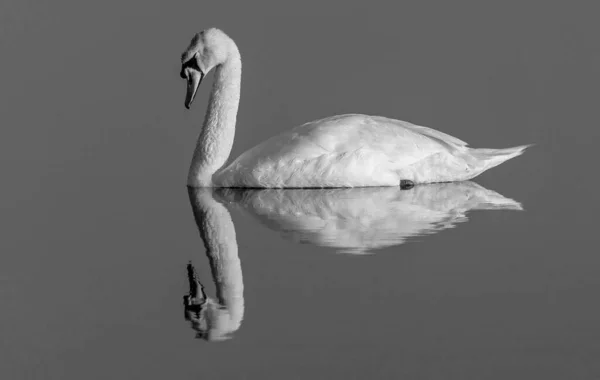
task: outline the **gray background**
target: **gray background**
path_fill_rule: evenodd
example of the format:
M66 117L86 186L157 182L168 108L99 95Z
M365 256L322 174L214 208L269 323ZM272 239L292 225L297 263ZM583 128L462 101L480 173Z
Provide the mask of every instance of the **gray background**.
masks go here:
M600 374L599 282L600 262L596 241L598 112L600 65L598 9L589 2L523 1L515 2L285 2L170 1L92 2L70 1L41 2L5 0L0 4L0 168L2 175L0 263L0 377L8 379L143 378L427 378L597 378ZM212 25L224 29L239 45L243 60L242 97L233 157L281 130L328 115L350 112L384 115L436 128L465 140L475 147L506 147L528 143L537 144L524 155L478 177L477 182L523 203L527 212L479 212L457 227L361 258L339 255L329 249L293 243L242 215L233 213L245 278L246 318L235 338L219 345L197 341L182 316L181 297L186 290L185 263L195 261L203 278L211 278L184 187L192 150L208 97L208 85L203 86L191 112L184 109L185 82L179 78L179 56L194 33Z

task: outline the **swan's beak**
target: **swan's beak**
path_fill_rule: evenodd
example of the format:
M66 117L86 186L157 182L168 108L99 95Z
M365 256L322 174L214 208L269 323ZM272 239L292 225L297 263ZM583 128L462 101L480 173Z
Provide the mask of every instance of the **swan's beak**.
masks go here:
M189 109L196 95L199 86L204 76L204 74L201 70L197 70L191 67L187 67L182 70L181 76L187 79L187 90L185 102L185 108Z

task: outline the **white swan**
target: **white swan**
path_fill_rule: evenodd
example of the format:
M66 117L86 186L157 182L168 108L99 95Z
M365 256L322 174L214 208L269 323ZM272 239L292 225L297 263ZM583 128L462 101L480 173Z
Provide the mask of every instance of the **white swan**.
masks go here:
M465 142L439 131L398 120L358 114L335 116L302 125L274 137L245 152L228 166L224 167L232 148L240 95L241 75L241 58L236 44L223 31L213 28L196 34L182 56L181 78L187 79L186 108L190 107L202 79L211 69L216 68L215 78L203 127L200 133L188 176L188 185L195 187L259 187L263 188L396 186L409 187L416 183L459 181L471 179L486 170L522 153L526 146L503 149L470 149Z
M395 187L380 187L333 189L217 189L214 194L216 199L225 203L229 209L233 205L240 207L268 227L295 241L333 248L342 253L359 254L370 253L377 249L403 244L410 237L431 234L452 227L457 223L467 221L467 212L473 210L522 210L519 203L470 181L451 183L428 184L405 190Z

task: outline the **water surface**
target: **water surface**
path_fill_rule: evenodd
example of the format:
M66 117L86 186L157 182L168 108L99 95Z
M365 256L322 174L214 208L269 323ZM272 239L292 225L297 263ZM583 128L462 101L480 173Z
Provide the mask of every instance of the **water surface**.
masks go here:
M168 2L83 3L64 0L45 4L11 1L0 4L0 42L3 54L0 94L0 164L2 169L0 284L2 338L0 344L0 377L4 379L304 379L399 378L436 379L592 379L600 377L600 304L600 259L596 235L599 208L596 147L599 137L597 102L600 85L597 9L560 2L520 2L518 7L480 3L320 4ZM355 112L393 117L439 129L479 147L500 148L535 142L528 152L462 185L347 191L210 193L206 201L221 211L213 226L225 226L225 245L197 226L198 210L185 185L186 173L208 95L210 74L191 112L184 109L185 83L178 77L179 55L195 32L209 26L220 26L238 42L244 60L242 98L233 157L281 130L328 115ZM189 282L188 263L195 274Z

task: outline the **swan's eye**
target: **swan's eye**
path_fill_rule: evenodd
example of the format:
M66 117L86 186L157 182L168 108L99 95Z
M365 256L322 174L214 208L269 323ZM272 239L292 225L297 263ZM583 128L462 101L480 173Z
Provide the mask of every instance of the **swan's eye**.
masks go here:
M182 64L182 70L184 70L186 68L191 68L198 71L202 72L198 64L197 58L193 57L191 59L187 61Z
M181 78L186 79L187 77L185 70L186 68L190 68L195 70L203 74L204 76L204 73L199 66L197 58L197 56L195 56L185 62L183 62L181 67L180 76Z

